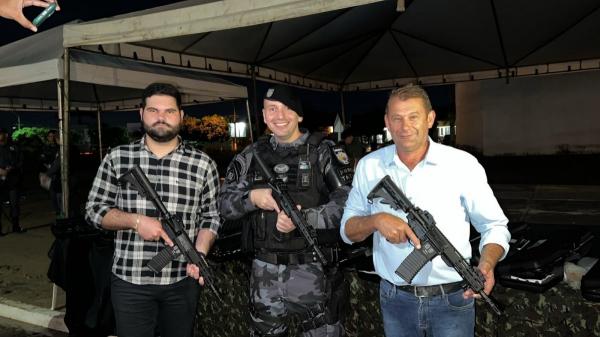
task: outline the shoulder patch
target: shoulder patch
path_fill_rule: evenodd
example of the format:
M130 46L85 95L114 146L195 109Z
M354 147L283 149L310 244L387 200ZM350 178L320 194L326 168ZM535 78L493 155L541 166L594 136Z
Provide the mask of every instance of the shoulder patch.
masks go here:
M238 155L234 159L229 166L227 170L225 178L226 182L230 183L231 182L236 182L239 180L241 173L243 170L245 165L244 161L242 157Z
M349 157L343 148L337 146L333 148L333 151L336 158L340 163L344 165L348 165L350 162Z

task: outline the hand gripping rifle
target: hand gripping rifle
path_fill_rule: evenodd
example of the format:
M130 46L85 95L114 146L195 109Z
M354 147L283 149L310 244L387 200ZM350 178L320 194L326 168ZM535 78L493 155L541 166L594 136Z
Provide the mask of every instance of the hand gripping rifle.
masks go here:
M395 272L399 276L409 283L424 265L439 254L448 266L453 267L464 280L469 288L478 293L492 309L496 314L501 315L501 311L492 298L483 291L485 279L479 270L469 265L463 257L436 226L435 221L430 213L414 206L389 176L385 176L372 190L366 198L372 203L374 198L383 198L382 203L389 204L392 209L401 210L407 214L408 224L421 242L421 249L414 249L402 262Z
M267 183L272 190L272 194L278 205L291 220L312 249L314 253L323 266L327 266L328 262L321 250L319 248L315 239L316 237L316 233L314 229L306 220L300 211L298 210L294 201L288 192L285 184L279 180L275 178L273 174L260 157L256 151L253 151L253 156L264 176Z
M205 258L204 254L198 252L184 229L181 219L177 216L170 213L167 209L154 189L151 185L147 177L137 164L118 179L122 183L128 183L141 195L147 198L153 203L160 213L162 218L161 223L164 230L175 245L174 247L165 246L146 266L155 273L159 273L166 265L183 254L188 263L196 265L200 270L200 274L203 278L205 282L220 301L223 302L219 293L215 287L211 270Z

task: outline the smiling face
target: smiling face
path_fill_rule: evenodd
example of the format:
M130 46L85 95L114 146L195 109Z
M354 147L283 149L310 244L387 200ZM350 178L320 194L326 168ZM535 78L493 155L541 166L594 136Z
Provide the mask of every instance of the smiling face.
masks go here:
M181 127L183 116L183 111L179 109L175 98L167 95L153 95L145 99L147 100L144 108L140 109L140 115L144 129L149 137L157 142L162 143L168 142L175 138L179 133Z
M395 97L391 97L388 102L387 111L384 118L385 124L389 131L396 146L398 154L408 154L424 152L427 151L428 131L432 126L435 119L435 112L426 108L424 101L420 98L414 98L402 99Z
M299 124L303 118L299 116L296 112L290 109L285 105L278 101L274 101L265 99L263 103L263 114L264 122L272 132L278 143L289 143L294 141L300 137L301 133L299 129Z

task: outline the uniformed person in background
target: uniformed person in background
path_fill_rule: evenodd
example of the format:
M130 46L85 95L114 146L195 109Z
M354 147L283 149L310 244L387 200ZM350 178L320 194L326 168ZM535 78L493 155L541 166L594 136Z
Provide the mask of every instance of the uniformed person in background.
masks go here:
M347 300L347 284L336 267L341 242L338 229L353 175L353 169L345 152L320 133L311 133L298 127L304 117L300 101L288 87L277 85L268 90L264 99L263 118L272 134L261 138L234 157L228 168L225 181L219 196L220 215L227 220L243 219L244 225L242 246L254 253L250 281L250 296L251 336L287 336L289 318L294 314L300 322L299 327L304 336L344 336L342 309ZM319 246L329 261L329 266L324 268L290 219L278 206L263 178L254 158L254 150L286 187L291 196L299 206L308 223L316 229Z
M12 232L17 233L24 233L26 230L20 226L20 189L22 176L23 156L17 144L10 141L10 137L5 129L0 129L0 202L8 201L10 206L10 221L12 224ZM0 226L0 235L3 235L2 231ZM1 220L2 215L0 215L0 224Z

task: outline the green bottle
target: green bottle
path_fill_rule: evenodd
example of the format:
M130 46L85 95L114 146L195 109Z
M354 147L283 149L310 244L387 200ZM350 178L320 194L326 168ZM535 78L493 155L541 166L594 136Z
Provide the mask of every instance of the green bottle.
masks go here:
M56 2L52 2L54 3L50 3L48 7L43 10L32 22L36 27L38 27L48 18L54 13L57 6Z

